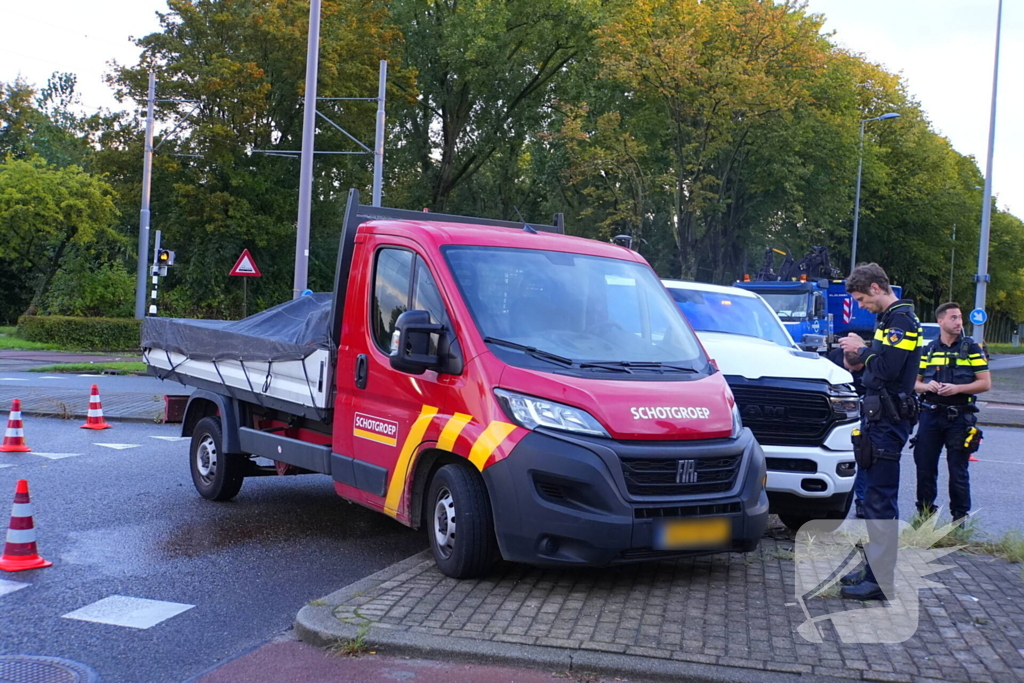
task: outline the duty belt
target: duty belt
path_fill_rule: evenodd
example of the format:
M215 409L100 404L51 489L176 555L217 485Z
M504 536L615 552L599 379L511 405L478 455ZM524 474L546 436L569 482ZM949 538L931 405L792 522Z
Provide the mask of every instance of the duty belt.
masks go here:
M920 403L922 409L933 411L945 411L947 418L951 420L957 419L960 415L978 412L978 409L971 403L956 405L947 405L935 404L922 401Z

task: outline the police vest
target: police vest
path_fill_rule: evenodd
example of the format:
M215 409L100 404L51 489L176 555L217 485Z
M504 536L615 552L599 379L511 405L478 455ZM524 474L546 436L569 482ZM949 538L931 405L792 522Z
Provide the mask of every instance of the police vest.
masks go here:
M975 381L974 360L970 358L970 349L974 342L970 337L964 336L952 349L940 350L940 340L934 341L926 350L921 359L920 374L925 384L935 380L941 383L962 385L971 383Z

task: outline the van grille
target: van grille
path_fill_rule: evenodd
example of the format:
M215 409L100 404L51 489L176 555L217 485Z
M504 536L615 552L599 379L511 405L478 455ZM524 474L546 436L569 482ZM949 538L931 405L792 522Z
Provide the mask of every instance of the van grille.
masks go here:
M760 445L821 445L836 420L827 394L822 391L792 389L762 385L744 384L730 381L730 387L738 405L744 425L750 428Z
M691 483L682 483L678 481L680 459L621 458L622 468L628 492L636 496L665 496L692 495L727 492L734 486L742 455L727 456L706 458L691 458L695 461L696 481Z

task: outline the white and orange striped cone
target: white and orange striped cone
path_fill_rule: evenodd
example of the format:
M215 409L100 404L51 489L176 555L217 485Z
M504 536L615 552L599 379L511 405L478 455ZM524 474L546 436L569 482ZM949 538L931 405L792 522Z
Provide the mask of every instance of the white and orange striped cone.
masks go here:
M82 425L81 428L97 430L107 429L113 426L105 422L102 409L102 405L99 393L98 385L92 385L86 424Z
M9 418L2 445L0 445L0 452L30 452L31 449L27 446L24 436L20 400L15 398L12 402Z
M27 480L22 479L17 482L12 512L3 555L0 558L0 570L13 572L52 566L52 562L47 561L38 554L31 502Z

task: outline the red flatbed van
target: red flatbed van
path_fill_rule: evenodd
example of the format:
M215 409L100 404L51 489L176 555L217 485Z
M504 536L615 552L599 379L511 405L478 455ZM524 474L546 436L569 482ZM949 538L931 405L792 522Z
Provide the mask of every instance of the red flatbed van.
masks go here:
M145 357L155 375L196 386L186 410L182 435L191 437L190 460L195 487L207 499L234 498L246 476L318 472L332 477L337 494L416 528L426 527L436 562L446 575L462 578L484 575L497 557L535 565L588 566L756 548L768 522L764 454L748 429L743 428L728 386L648 264L628 248L564 235L560 219L545 226L363 206L352 190L342 231L334 293L298 299L235 323L147 318L143 330ZM255 457L274 459L274 467L257 466ZM304 376L310 399L294 388Z

